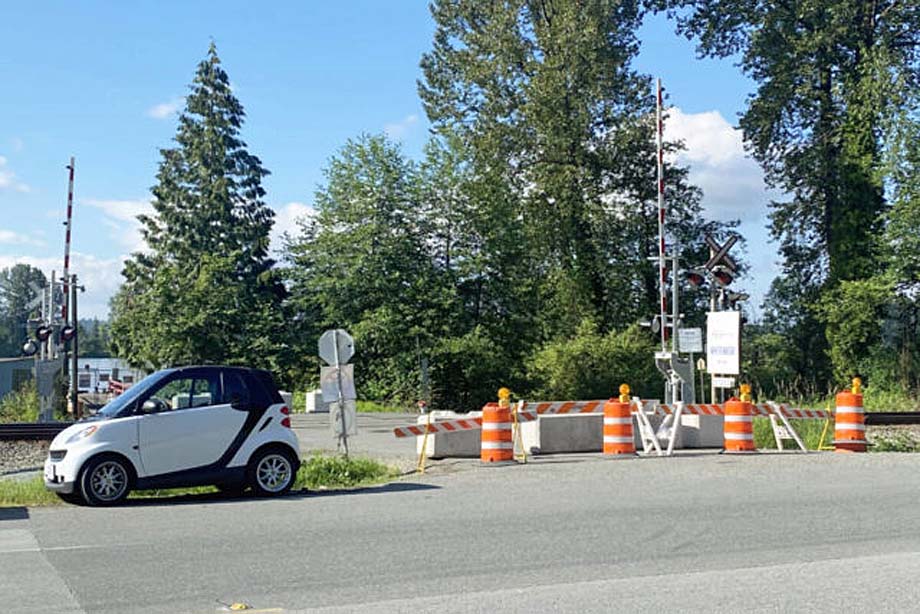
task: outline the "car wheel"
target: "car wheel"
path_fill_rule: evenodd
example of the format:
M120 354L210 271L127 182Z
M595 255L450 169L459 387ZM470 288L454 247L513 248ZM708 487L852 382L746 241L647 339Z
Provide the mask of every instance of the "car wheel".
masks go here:
M80 505L84 503L83 499L81 497L78 493L56 493L59 499L69 504L76 505Z
M254 493L258 496L272 496L284 494L290 490L296 478L295 463L289 453L274 448L270 448L256 453L249 463L248 472L248 482Z
M90 506L100 506L113 505L124 501L130 491L131 473L125 461L111 456L92 458L84 468L78 481L80 495Z

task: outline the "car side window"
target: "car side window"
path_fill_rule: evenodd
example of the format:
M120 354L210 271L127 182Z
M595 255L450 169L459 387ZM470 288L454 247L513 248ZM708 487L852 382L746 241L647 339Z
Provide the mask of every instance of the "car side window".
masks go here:
M246 383L239 373L233 372L225 372L223 378L224 387L223 402L228 404L247 405L251 402L251 397L250 392Z
M219 382L217 376L198 376L196 377L180 377L172 379L152 392L148 398L158 406L157 412L176 410L214 405L219 397Z

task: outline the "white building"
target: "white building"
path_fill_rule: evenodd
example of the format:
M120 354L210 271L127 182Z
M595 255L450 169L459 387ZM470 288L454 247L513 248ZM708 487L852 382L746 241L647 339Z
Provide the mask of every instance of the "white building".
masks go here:
M123 383L126 389L144 377L145 373L140 370L131 368L124 360L116 358L98 358L80 357L78 364L78 387L80 392L103 393L108 391L110 381L117 381Z

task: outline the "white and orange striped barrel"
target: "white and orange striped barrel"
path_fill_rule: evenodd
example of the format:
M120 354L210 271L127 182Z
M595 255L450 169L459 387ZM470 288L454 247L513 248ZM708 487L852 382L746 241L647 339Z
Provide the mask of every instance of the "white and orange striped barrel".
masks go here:
M752 403L735 399L729 399L724 406L724 425L723 429L724 443L724 451L727 453L752 452L756 451L753 434L753 426Z
M636 454L633 430L633 419L631 413L630 402L623 402L613 398L604 403L603 434L603 454L608 455L617 455Z
M493 403L489 403L482 409L481 442L481 461L485 463L513 461L512 415L510 406L503 406Z
M854 390L841 392L836 395L835 434L834 446L836 452L867 452L867 442L865 436L865 424L863 402L863 395L858 392L859 386L854 384Z

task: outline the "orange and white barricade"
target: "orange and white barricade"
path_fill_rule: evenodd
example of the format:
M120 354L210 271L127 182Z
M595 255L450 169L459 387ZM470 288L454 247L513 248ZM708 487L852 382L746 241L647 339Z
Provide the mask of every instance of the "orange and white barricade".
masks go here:
M603 432L603 454L608 455L620 456L636 454L633 430L633 420L629 396L629 386L624 384L620 386L620 399L611 399L604 404Z
M729 399L724 406L724 453L747 453L756 451L753 434L753 414L750 393L750 385L741 385L741 399Z
M510 404L510 391L504 388L499 391L499 404L489 403L483 408L482 415L480 460L484 463L509 462L514 460L513 424L512 411Z
M846 453L851 452L867 452L867 441L865 437L865 420L860 378L854 378L851 390L841 392L836 395L835 436L834 444L836 452Z

